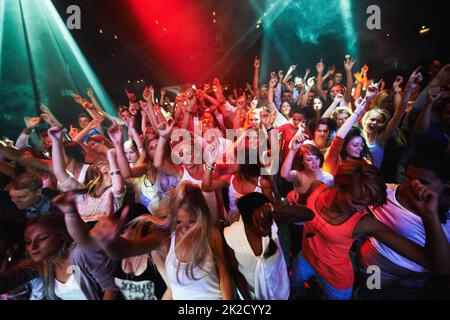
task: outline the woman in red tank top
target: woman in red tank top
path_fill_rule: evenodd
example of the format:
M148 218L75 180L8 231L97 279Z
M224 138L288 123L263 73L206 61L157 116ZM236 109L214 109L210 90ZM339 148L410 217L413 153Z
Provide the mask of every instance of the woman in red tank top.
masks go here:
M302 246L302 251L297 257L293 267L292 276L292 287L297 298L301 294L303 283L315 275L324 290L325 296L330 299L351 299L354 280L354 271L349 255L350 249L356 238L366 236L374 237L402 255L428 268L437 266L439 255L447 253L434 254L439 251L440 233L437 212L437 197L435 193L419 183L417 190L417 201L416 205L426 226L427 234L427 246L424 248L398 235L373 217L365 212L367 205L375 206L383 204L386 200L386 188L381 174L375 166L368 164L364 161L353 160L342 163L335 176L335 187L330 187L318 182L313 183L308 193L307 207L314 211L315 215L314 219L305 223Z

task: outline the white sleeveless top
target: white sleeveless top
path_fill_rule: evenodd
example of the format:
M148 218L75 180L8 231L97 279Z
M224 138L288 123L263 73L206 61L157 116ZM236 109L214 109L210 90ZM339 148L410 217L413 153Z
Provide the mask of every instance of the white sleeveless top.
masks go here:
M165 262L166 274L172 290L173 300L223 300L222 294L220 290L219 281L215 263L212 256L207 257L205 262L201 268L199 267L194 268L193 273L195 279L198 280L189 279L186 275L186 263L181 263L178 275L179 282L177 278L177 272L178 260L175 253L175 248L176 236L175 238L175 231L171 236L171 242L169 251Z
M241 216L238 221L229 226L224 229L224 237L227 244L234 252L238 265L238 270L244 277L248 285L248 289L252 299L263 300L287 300L290 293L290 283L286 264L278 236L278 229L274 221L271 228L272 234L272 238L275 242L278 248L276 253L268 258L263 257L269 245L270 237L262 237L262 253L259 257L255 255L246 235L244 223Z
M78 284L76 278L73 273L64 284L63 283L55 279L54 285L54 289L56 296L63 300L87 300L87 299L80 287L79 282Z
M233 217L234 219L239 213L239 211L236 204L237 200L243 196L245 196L244 195L238 192L235 188L233 184L236 175L232 175L230 181L229 189L228 193L229 199L229 209L227 217L228 221L233 221ZM258 177L258 182L256 187L253 192L255 192L262 193L262 189L260 185L260 181L261 177Z
M216 222L218 218L218 204L216 195L214 191L212 192L202 192L204 196L208 206L214 218L213 222ZM180 181L188 181L195 185L201 187L202 183L202 180L198 180L193 178L189 173L188 170L183 167L183 173L182 177Z

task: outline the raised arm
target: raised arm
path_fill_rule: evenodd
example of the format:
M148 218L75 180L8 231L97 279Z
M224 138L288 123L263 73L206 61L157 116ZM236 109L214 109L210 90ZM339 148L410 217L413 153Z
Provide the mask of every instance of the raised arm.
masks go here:
M83 139L95 128L99 126L101 122L101 119L96 118L89 122L89 124L84 129L79 132L73 140L74 141L80 143L78 144L82 144L83 143Z
M254 64L254 70L253 85L253 89L254 95L258 95L259 97L259 79L260 63L260 59L257 58L259 57L255 57Z
M169 162L166 158L165 152L167 143L169 142L170 135L173 129L174 123L170 124L172 125L161 124L159 128L159 133L160 133L157 146L155 152L154 164L156 168L160 170L169 175L174 176L180 179L182 175L182 172L180 166L175 165Z
M327 94L322 88L323 82L323 73L325 65L324 64L322 58L319 63L316 64L317 77L316 90L319 96L321 96L325 101Z
M125 191L124 179L123 178L121 172L117 163L116 152L114 149L109 149L107 152L107 158L109 165L110 169L110 173L112 180L112 187L113 193L115 196L119 196L123 194Z
M334 99L332 103L327 109L322 116L322 118L330 118L332 114L336 107L340 104L344 97L342 94L337 94Z
M297 65L291 65L287 72L282 81L283 84L286 84L289 80L290 79L291 79L293 71L296 69Z
M62 127L62 125L55 116L52 112L46 105L42 104L40 104L40 109L43 113L43 115L41 115L44 120L52 126L57 125Z
M346 58L346 60L344 62L344 67L346 72L347 88L347 89L344 96L344 100L348 103L352 102L351 101L351 93L353 86L353 81L352 68L356 61L350 58Z
M290 182L294 181L296 175L292 171L292 165L295 157L299 149L306 138L302 131L301 131L296 134L296 135L291 141L290 145L290 149L288 154L283 163L280 174L284 179Z
M62 140L62 127L53 126L48 131L48 135L52 142L52 157L53 171L55 175L57 180L61 183L65 182L71 177L68 173L65 168L66 164L65 163L65 159L63 151Z
M429 89L427 95L427 99L426 103L424 107L417 118L414 126L414 130L415 134L420 135L425 135L429 128L431 122L432 108L435 103L439 100L442 95L442 92L435 94L433 89Z

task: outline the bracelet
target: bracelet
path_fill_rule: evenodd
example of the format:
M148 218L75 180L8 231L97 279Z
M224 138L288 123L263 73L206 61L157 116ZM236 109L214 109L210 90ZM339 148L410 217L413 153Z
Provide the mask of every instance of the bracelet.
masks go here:
M214 171L215 165L215 163L213 163L210 165L206 163L205 164L206 168L210 171Z
M400 90L396 90L392 92L395 94L399 94L402 92Z
M195 113L188 110L186 110L187 113L191 115L195 115Z
M120 170L119 168L118 170L112 171L109 172L111 176L115 175L119 175L121 171Z

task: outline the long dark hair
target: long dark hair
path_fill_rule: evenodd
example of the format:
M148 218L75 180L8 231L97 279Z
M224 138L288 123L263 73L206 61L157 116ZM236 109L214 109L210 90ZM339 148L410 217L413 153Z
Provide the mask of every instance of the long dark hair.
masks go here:
M367 159L371 161L373 161L373 159L370 151L368 147L365 139L362 134L361 130L357 127L352 127L352 128L345 137L343 147L340 155L342 160L346 160L348 155L346 149L346 148L348 144L352 139L356 137L360 137L362 139L363 143L363 149L360 156L359 160L363 159ZM352 159L347 159L350 160Z

